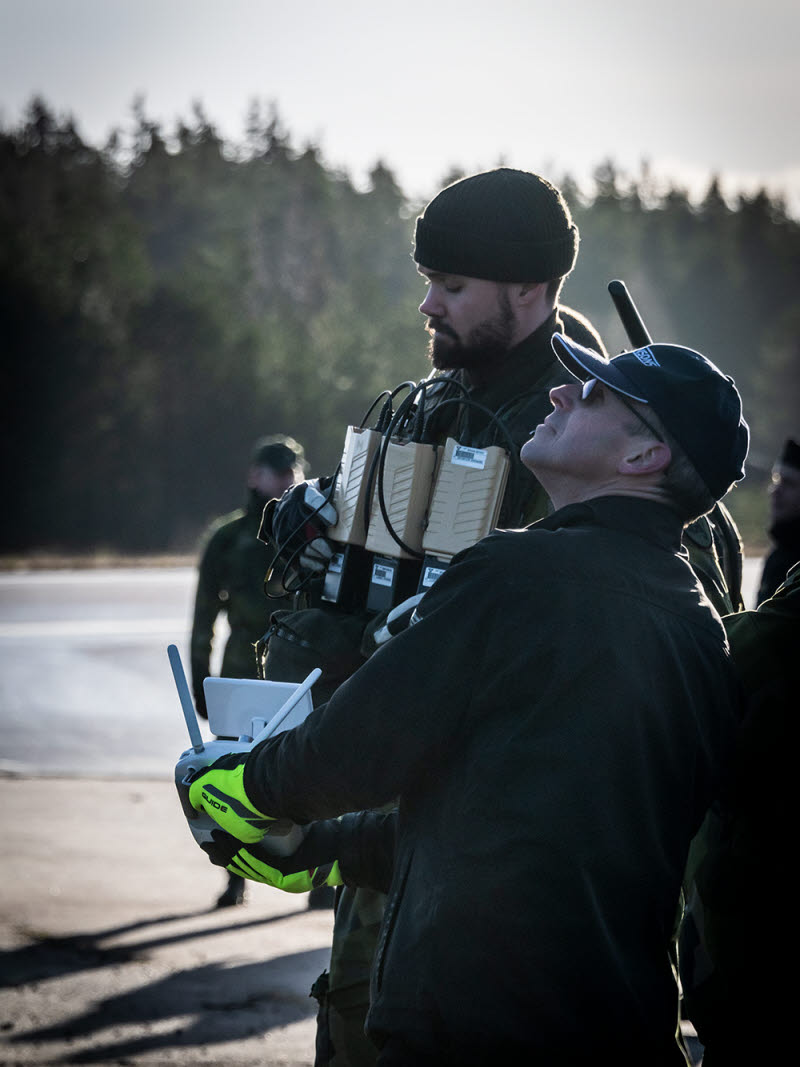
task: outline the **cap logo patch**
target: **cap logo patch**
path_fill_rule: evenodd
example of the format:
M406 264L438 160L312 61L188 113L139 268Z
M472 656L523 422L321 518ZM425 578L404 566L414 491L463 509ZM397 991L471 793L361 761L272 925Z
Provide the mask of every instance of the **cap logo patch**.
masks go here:
M641 363L646 366L656 367L661 366L652 351L648 346L637 350L632 353L637 359Z

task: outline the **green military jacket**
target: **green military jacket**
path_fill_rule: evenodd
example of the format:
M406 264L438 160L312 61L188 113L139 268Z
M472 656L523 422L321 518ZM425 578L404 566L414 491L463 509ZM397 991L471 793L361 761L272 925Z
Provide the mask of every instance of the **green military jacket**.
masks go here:
M199 713L206 713L201 684L210 673L210 658L215 625L220 614L226 615L230 630L222 660L221 673L223 677L257 678L256 643L268 629L271 611L281 604L267 598L264 585L273 556L272 551L257 537L264 501L252 493L248 506L217 520L207 534L199 565L191 639L191 666L193 689Z

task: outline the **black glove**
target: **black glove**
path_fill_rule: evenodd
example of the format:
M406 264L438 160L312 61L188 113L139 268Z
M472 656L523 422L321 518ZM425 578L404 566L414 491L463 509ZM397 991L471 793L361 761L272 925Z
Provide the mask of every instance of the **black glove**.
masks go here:
M328 527L337 521L337 513L331 501L334 478L324 478L306 482L302 482L287 490L277 503L268 508L264 516L268 534L282 556L291 553L293 562L302 570L321 573L325 570L334 550L324 536Z

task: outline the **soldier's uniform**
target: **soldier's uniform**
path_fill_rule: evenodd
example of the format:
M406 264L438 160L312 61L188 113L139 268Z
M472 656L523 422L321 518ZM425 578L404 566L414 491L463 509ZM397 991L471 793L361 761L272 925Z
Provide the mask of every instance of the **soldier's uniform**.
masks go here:
M277 496L294 480L303 462L303 448L289 437L274 435L259 439L254 445L248 476L248 495L245 507L220 518L211 527L206 535L199 565L190 646L191 675L196 709L201 716L207 717L203 683L210 673L211 650L215 627L220 614L227 616L230 632L224 648L220 673L223 678L258 678L256 644L266 631L275 602L267 598L265 584L275 553L257 537L267 496L273 493ZM217 900L218 908L241 903L244 898L244 880L231 873L226 891Z
M191 665L193 689L199 713L204 714L205 705L202 695L202 682L210 673L211 645L216 621L221 613L225 613L230 629L230 636L225 646L220 673L224 677L257 678L255 646L268 627L270 612L274 607L264 594L264 581L273 558L273 552L257 537L265 501L252 491L247 506L219 519L210 530L200 562L191 639Z

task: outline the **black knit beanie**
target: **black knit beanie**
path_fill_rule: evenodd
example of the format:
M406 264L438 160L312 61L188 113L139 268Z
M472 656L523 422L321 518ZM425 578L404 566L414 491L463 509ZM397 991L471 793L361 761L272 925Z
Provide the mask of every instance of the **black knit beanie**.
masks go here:
M414 260L427 270L504 282L544 282L567 275L574 265L580 237L561 192L544 179L532 173L508 168L502 168L466 177L447 187L431 200L416 223Z

